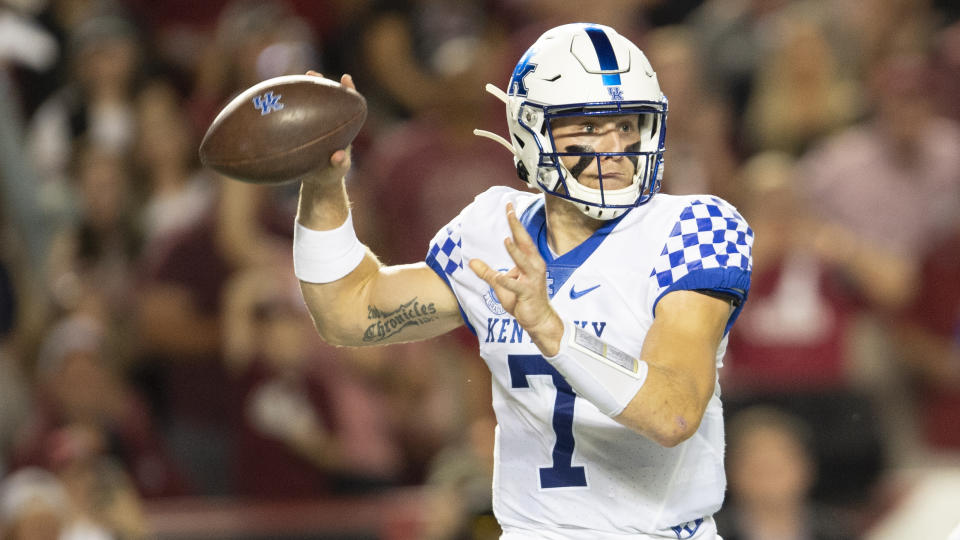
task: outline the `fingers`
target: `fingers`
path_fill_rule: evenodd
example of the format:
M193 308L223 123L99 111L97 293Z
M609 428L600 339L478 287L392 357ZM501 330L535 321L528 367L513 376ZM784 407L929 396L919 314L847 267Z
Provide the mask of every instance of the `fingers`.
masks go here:
M343 74L340 79L340 84L345 87L356 90L355 82L350 74ZM322 78L325 76L323 74L317 71L313 70L309 70L305 73L308 75Z
M471 259L468 263L469 266L474 273L492 287L499 287L498 277L504 274L493 269L483 261L479 259Z
M498 296L505 290L515 292L519 275L519 271L516 267L505 273L494 270L488 265L480 259L471 259L468 264L472 271L479 277L494 289Z
M517 266L525 273L532 276L542 274L545 270L545 264L532 238L517 218L513 205L507 204L507 217L513 238L505 238L504 243L505 247Z
M489 283L487 278L487 274L491 269L486 263L478 259L471 259L468 263L468 265L475 274L479 277L485 281Z
M508 223L515 243L524 251L528 253L536 253L536 246L531 237L524 227L519 221L512 203L508 203L506 209Z
M345 149L336 151L331 155L330 162L331 165L338 168L349 168L350 164L350 153L351 147L349 146Z
M330 155L330 165L336 169L349 169L351 161L350 158L350 145L342 150L338 150Z

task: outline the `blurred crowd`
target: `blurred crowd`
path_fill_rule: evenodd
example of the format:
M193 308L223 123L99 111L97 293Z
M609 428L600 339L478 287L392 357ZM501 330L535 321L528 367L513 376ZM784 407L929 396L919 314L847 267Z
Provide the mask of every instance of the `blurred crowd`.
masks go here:
M0 539L151 537L144 506L153 499L186 496L281 500L362 495L402 486L425 486L433 494L425 538L497 538L489 502L493 438L489 377L466 330L428 343L358 350L329 348L318 339L300 298L290 256L297 183L268 188L227 180L198 165L197 144L218 109L236 93L266 78L314 69L335 79L349 71L369 103L369 118L353 149L355 167L349 178L359 236L388 264L423 261L428 239L479 192L494 184L520 186L509 154L470 133L474 127L505 133L503 105L482 91L488 81L503 88L517 59L534 37L555 24L587 20L612 25L646 51L669 102L664 192L720 194L739 208L756 232L752 294L730 338L720 379L728 418L729 497L718 519L725 539L858 539L885 516L898 496L888 479L915 465L960 467L960 10L950 0L593 0L589 2L534 0L1 0L0 22Z

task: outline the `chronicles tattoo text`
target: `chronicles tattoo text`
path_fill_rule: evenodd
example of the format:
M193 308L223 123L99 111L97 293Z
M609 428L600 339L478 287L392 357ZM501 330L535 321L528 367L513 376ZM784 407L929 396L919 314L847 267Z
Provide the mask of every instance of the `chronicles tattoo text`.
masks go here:
M423 306L415 297L392 311L384 312L374 306L368 306L368 319L376 321L364 331L363 342L376 342L385 340L397 334L407 327L425 324L438 319L436 306L432 303Z

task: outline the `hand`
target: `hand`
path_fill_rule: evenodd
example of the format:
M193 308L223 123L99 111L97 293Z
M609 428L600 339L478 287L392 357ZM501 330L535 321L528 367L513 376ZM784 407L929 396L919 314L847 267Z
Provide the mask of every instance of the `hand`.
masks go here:
M308 173L303 179L304 182L312 182L320 185L336 183L343 179L349 169L351 164L350 151L350 146L345 149L338 150L331 155L329 163L330 167L322 167ZM347 74L342 74L340 84L345 87L356 90L354 82L351 75ZM310 70L305 74L312 76L323 78L323 74L316 71Z
M563 331L563 323L550 304L546 284L546 265L533 240L519 221L512 204L508 204L506 214L513 238L505 238L504 243L507 250L516 265L507 272L497 272L480 259L473 259L468 262L471 270L491 287L505 310L512 315L529 334L544 355L553 357L558 352Z

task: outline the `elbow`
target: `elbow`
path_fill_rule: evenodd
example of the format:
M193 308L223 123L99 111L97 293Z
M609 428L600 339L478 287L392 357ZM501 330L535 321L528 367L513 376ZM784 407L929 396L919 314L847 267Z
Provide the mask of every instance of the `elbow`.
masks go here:
M322 341L334 347L341 347L356 346L355 340L351 334L333 325L325 324L315 316L313 319L314 327Z
M693 436L699 428L701 417L696 416L694 417L681 415L677 415L671 419L662 423L654 428L648 435L657 443L664 447L671 448L676 447Z
M318 334L323 341L329 345L336 347L353 347L358 346L356 340L346 333L328 330L325 330L319 326L317 326Z

